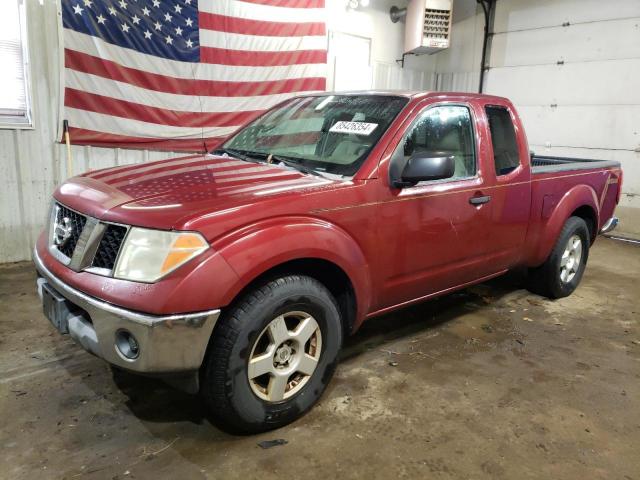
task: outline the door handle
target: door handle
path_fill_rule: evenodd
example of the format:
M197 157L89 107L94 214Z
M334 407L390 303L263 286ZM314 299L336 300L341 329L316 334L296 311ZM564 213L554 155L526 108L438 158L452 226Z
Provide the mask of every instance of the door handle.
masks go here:
M491 199L491 196L487 195L485 196L476 196L469 198L469 203L473 205L480 205L488 203Z

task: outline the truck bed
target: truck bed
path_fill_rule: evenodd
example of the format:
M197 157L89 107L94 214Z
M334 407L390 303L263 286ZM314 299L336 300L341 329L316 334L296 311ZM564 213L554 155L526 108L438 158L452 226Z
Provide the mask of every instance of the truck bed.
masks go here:
M603 168L620 167L620 163L616 161L562 157L548 156L542 156L531 154L531 161L532 173L535 174L588 169Z

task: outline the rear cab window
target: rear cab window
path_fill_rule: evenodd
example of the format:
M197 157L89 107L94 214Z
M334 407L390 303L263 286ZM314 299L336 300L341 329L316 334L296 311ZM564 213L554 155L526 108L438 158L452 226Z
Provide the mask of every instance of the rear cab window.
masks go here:
M511 116L507 108L498 106L486 106L485 109L488 119L492 144L496 176L500 176L508 174L516 169L520 164L519 152L517 142L515 130Z

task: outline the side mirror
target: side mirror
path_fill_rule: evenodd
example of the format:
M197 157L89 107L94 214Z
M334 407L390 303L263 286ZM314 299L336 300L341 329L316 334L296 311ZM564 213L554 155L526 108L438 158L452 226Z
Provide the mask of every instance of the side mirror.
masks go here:
M395 188L401 188L415 185L421 181L437 180L449 178L454 175L455 167L455 162L454 157L444 152L423 152L412 155L407 162L401 175L401 179L393 181Z

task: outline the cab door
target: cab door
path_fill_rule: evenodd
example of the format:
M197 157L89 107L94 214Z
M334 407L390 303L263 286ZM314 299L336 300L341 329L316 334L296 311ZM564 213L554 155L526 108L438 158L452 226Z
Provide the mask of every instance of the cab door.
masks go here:
M483 106L483 112L487 120L485 124L486 136L490 140L486 180L490 190L492 208L491 228L493 233L490 245L491 264L497 269L505 269L519 264L524 253L523 247L529 223L531 204L531 176L528 147L523 129L519 119L509 102L492 102Z
M379 205L380 270L382 274L378 310L423 297L478 279L493 269L485 263L490 251L492 209L490 194L486 189L486 173L480 165L479 159L484 147L478 139L475 119L483 112L476 105L446 103L427 106L414 116L395 143L393 153L386 164L381 164L380 173L393 179L400 174L409 157L418 152L442 152L455 158L455 169L453 177L441 180L422 182L410 187L394 188L390 180L379 182L385 185Z

